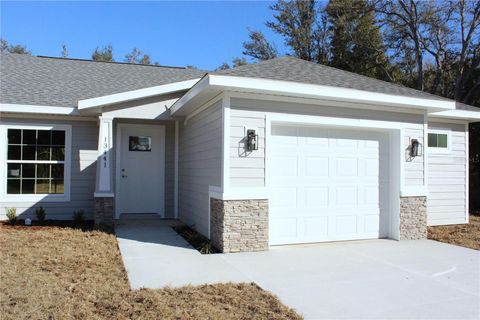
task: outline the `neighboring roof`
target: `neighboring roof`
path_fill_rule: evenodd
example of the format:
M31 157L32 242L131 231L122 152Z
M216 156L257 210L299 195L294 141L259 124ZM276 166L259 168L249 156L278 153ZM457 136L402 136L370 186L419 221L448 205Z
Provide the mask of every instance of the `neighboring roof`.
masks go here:
M266 79L296 82L310 84L345 88L410 97L437 100L452 101L448 99L417 90L398 85L338 69L288 56L269 60L254 64L245 65L232 69L228 69L211 73L212 74L241 77L261 78Z
M98 62L94 61L62 58L40 57L18 54L0 54L0 103L11 104L38 105L70 107L76 106L79 100L92 98L182 81L200 78L206 73L200 70L176 67L156 66L109 62Z

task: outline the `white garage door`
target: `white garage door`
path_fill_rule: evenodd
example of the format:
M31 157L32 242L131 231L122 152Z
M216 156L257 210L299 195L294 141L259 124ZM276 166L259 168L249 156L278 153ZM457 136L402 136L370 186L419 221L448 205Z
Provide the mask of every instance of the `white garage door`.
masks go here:
M269 156L268 182L271 190L271 195L269 204L270 244L282 244L361 239L378 238L380 226L380 209L387 200L388 191L388 141L385 134L363 131L349 131L314 127L280 126L274 125L268 148ZM382 202L380 198L380 189L382 189Z

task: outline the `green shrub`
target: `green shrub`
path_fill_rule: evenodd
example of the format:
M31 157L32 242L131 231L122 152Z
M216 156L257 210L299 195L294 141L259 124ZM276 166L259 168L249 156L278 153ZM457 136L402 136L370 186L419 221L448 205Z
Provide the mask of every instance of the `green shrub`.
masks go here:
M79 225L83 223L84 221L84 210L80 209L82 210L74 211L72 218L74 225Z
M41 205L40 207L36 209L35 213L38 221L40 222L44 222L46 215L46 213L43 207Z
M16 210L16 208L7 208L6 210L6 214L7 220L9 224L14 225L17 219Z

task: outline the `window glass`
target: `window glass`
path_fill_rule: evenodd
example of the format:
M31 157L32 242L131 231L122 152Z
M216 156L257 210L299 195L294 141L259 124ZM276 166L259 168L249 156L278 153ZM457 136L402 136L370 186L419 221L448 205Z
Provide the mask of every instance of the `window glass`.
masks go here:
M8 179L7 182L7 193L10 194L20 194L20 179Z
M21 146L11 145L8 146L7 159L10 160L20 160L21 158Z
M22 144L27 145L35 145L36 143L36 130L21 130L23 131L23 135Z
M19 129L9 129L8 132L8 144L21 144L21 130Z
M8 142L7 149L7 194L64 194L65 131L60 130L7 129Z
M442 148L447 148L447 135L445 134L438 134L437 137L437 147Z
M448 147L448 135L446 134L433 133L429 133L428 136L428 146L434 148L442 148L447 149Z

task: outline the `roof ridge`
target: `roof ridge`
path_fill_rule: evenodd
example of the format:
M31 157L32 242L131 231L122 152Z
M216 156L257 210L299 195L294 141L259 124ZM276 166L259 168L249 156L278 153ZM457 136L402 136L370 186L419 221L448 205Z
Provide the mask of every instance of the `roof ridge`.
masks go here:
M47 56L39 55L24 55L18 54L16 55L23 56L24 56L32 58L49 59L55 60L76 61L96 63L104 63L111 64L126 65L130 65L148 67L153 67L166 68L177 69L188 70L190 69L186 67L176 66L159 65L147 64L140 64L128 62L112 61L94 61L96 60L78 58L62 57ZM15 54L13 53L7 53L9 54L2 53L1 56L7 56Z

